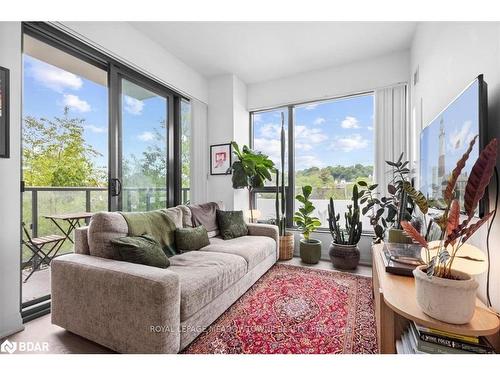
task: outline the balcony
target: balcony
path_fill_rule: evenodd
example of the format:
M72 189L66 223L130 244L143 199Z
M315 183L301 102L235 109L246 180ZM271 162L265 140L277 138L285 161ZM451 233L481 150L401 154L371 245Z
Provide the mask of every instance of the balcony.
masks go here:
M61 230L51 221L44 217L47 215L64 214L78 212L95 212L108 210L108 187L26 187L23 196L23 206L22 219L30 233L31 237L38 237L56 234L62 235ZM22 251L22 305L28 305L41 298L50 294L50 266L42 265L25 283L24 281L33 268L36 262L40 262L40 258L36 257L30 261L33 253L24 245ZM165 207L166 197L166 189L150 188L132 188L123 188L123 205L125 211L147 211ZM56 255L60 255L73 252L73 242L66 240ZM190 188L182 188L182 203L188 203L190 198ZM65 222L57 222L65 231L69 225ZM81 225L85 224L82 219Z

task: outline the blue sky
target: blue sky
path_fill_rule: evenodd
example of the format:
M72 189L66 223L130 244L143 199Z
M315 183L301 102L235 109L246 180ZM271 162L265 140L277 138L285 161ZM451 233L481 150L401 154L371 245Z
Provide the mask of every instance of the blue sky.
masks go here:
M57 116L61 117L65 106L69 106L70 116L85 119L84 128L85 140L103 155L95 160L96 165L100 167L107 167L108 161L108 91L106 87L38 60L25 54L24 63L23 116L41 117L51 119ZM153 128L159 128L160 121L165 120L165 99L157 97L139 100L124 95L123 118L124 129L123 136L123 150L126 157L133 153L139 156L146 147L157 142L153 135Z
M295 107L295 153L296 171L314 166L321 167L340 165L348 166L356 164L373 165L374 156L373 133L373 95L364 95L331 101L311 104ZM254 147L270 156L275 162L279 162L280 152L279 134L280 124L280 110L275 110L254 114Z

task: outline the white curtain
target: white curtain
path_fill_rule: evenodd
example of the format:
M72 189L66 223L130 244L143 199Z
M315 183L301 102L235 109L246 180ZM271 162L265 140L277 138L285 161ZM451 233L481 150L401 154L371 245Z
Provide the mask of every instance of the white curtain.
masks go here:
M374 175L375 181L378 185L378 190L383 196L387 194L387 185L392 174L390 167L386 164L386 160L392 161L397 160L402 152L404 152L403 160L409 160L409 144L408 137L409 133L408 128L407 87L405 83L375 90L375 158Z
M208 170L209 162L207 124L207 119L208 113L206 104L195 99L191 99L191 144L190 185L190 201L195 204L207 202L208 192Z

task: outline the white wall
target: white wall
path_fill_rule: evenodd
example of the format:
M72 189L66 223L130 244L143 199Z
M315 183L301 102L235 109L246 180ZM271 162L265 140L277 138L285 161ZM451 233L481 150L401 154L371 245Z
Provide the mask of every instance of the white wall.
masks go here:
M249 143L249 116L246 108L247 96L247 89L245 84L234 75L222 75L209 80L208 134L208 145L228 143L234 140L240 145ZM226 209L230 210L235 209L240 210L244 210L248 209L248 193L244 190L232 190L231 175L209 175L208 180L208 201L224 201ZM211 158L207 149L207 164Z
M498 125L500 108L500 23L423 23L418 26L412 45L411 54L411 74L419 67L419 81L415 87L411 86L411 110L415 114L412 118L412 126L414 134L418 136L422 124L427 124L458 94L478 75L482 73L488 85L489 117L489 132L491 137L500 137L500 129ZM491 240L491 264L492 272L490 293L493 305L498 312L500 308L500 253L497 248L500 241L500 221L498 217L492 229ZM486 251L486 226L475 234L472 243ZM485 293L485 274L479 277L480 283L480 296L484 301ZM413 136L413 140L418 147L418 137ZM492 183L489 191L494 191L495 187Z
M0 159L0 338L22 329L22 323L20 313L20 195L20 137L21 103L21 24L17 22L0 22L0 66L10 69L10 159Z
M84 38L101 47L108 54L125 61L140 71L146 72L161 82L191 98L195 98L208 104L208 86L207 79L133 27L133 23L121 22L59 22L54 25L61 28L65 31L69 32L80 38Z
M365 60L327 69L308 72L280 79L258 83L248 85L248 109L251 110L268 108L293 103L309 101L361 92L401 82L407 82L409 75L409 50L376 58Z

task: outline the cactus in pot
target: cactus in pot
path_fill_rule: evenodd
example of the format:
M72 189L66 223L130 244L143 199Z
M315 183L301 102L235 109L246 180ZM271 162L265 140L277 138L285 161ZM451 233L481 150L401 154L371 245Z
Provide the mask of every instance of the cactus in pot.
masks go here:
M353 185L352 204L347 206L348 210L344 215L345 223L345 228L341 228L340 219L340 214L335 212L335 207L332 197L328 207L329 220L328 218L330 232L332 236L332 242L330 246L329 254L334 267L342 269L355 269L359 263L360 255L357 245L361 238L362 228L362 223L360 220L359 193L357 185Z

